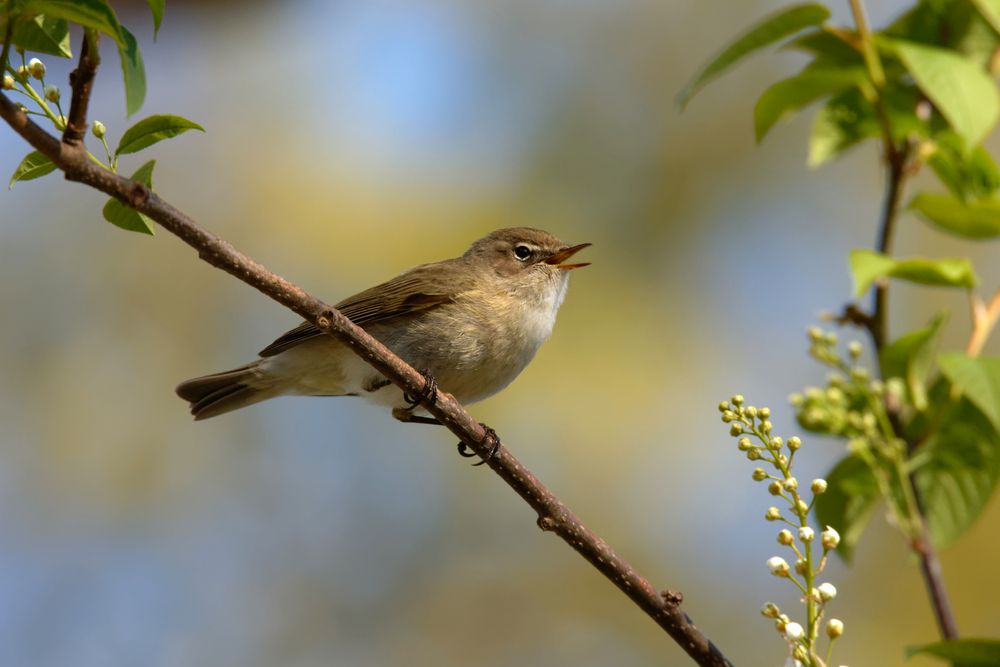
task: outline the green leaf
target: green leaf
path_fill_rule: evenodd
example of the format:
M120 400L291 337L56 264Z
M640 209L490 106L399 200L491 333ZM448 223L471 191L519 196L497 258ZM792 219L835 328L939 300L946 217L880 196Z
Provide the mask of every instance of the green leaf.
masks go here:
M867 138L881 135L881 130L870 104L858 90L849 90L833 97L815 116L810 137L807 163L810 168L816 168Z
M189 130L194 129L204 132L204 128L198 124L182 117L173 115L154 115L140 121L128 129L123 135L115 152L116 156L124 154L135 153L162 140L176 136Z
M799 74L774 84L765 91L758 100L754 112L754 118L756 139L759 143L771 128L784 116L795 112L822 97L833 94L866 81L866 75L863 67L808 67Z
M967 639L943 640L929 644L907 647L906 651L907 657L922 654L938 657L953 663L958 667L995 667L1000 664L1000 640L990 639L966 638Z
M131 116L141 108L146 94L146 83L143 59L136 39L128 30L122 27L122 43L119 47L119 54L122 67L126 101L127 115Z
M1000 113L1000 95L994 82L984 70L955 51L901 40L893 40L890 44L914 78L921 89L935 105L951 126L970 146L978 144L987 136L994 126Z
M818 66L864 64L863 55L846 40L849 34L839 29L824 27L806 33L785 44L782 48L801 50L814 56L813 65Z
M147 0L153 18L154 26L154 41L155 41L163 19L165 0Z
M26 4L25 13L43 14L51 18L62 19L104 32L122 46L123 42L122 29L114 11L105 0L32 0Z
M992 26L994 30L1000 33L1000 0L972 0L972 4L976 7L984 19Z
M941 230L963 237L975 239L995 238L1000 235L1000 199L994 199L966 202L950 195L922 193L912 199L908 207L919 213L920 217Z
M29 19L16 22L11 41L15 45L29 51L67 58L72 57L69 33L69 23L64 19L54 18L41 15L37 15Z
M997 430L1000 430L1000 357L970 357L960 352L941 354L938 359L938 363L943 373L987 417Z
M902 336L883 349L880 354L880 364L884 379L900 378L904 381L911 403L917 410L922 411L928 408L926 381L934 359L934 354L940 330L945 320L944 316L940 315L926 328L915 331Z
M987 150L980 145L969 150L961 137L951 131L946 131L936 135L933 139L933 151L927 161L939 178L955 196L964 201L981 198L994 194L1000 187L1000 171Z
M10 189L16 181L24 181L36 179L54 171L58 167L47 157L38 151L34 151L25 156L14 172L9 182Z
M822 24L829 16L829 11L823 4L807 3L788 7L771 14L733 42L704 67L685 87L677 98L678 105L683 109L694 95L707 84L748 55L810 26Z
M925 462L915 471L915 482L921 496L928 527L933 541L938 547L945 547L953 543L973 525L989 502L1000 476L1000 438L992 423L964 397L953 408L946 411L938 425L920 450L920 459Z
M898 260L878 252L866 249L856 249L851 251L850 262L855 284L855 297L861 297L875 280L884 277L891 277L925 285L972 288L979 281L968 258L947 258L937 259L915 258Z
M880 498L880 494L877 483L868 465L857 456L846 456L824 477L828 484L827 490L815 498L815 510L817 520L821 526L830 526L837 530L841 537L838 551L843 559L849 563L853 557L854 550Z
M143 214L125 205L115 198L109 198L103 209L103 215L106 220L123 229L153 235L154 231L154 221ZM142 183L152 189L152 175L156 160L151 160L140 167L132 176L132 180Z

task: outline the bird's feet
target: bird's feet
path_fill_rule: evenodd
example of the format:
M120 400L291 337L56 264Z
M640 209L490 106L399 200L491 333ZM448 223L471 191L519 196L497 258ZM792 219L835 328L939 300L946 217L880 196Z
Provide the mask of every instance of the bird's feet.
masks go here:
M429 369L422 369L419 371L425 380L424 385L417 394L404 393L403 398L406 403L412 408L417 407L420 403L429 398L430 398L432 405L435 401L438 387L436 379Z
M484 437L481 443L490 445L490 450L486 458L474 464L474 466L479 466L494 458L500 447L500 440L495 430L483 423L480 423L484 430ZM478 455L471 450L465 442L459 442L457 448L459 454L466 458L472 458Z

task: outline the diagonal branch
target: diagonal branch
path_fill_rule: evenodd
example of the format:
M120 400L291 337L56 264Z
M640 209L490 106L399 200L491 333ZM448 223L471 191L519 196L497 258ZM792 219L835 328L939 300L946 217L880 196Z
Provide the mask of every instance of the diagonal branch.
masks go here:
M146 215L196 250L203 260L237 278L317 325L321 330L343 342L369 364L410 395L420 395L425 382L422 375L338 311L264 267L200 225L141 184L119 176L89 161L82 147L64 144L37 125L4 95L0 93L0 116L36 149L51 159L65 174L66 179L86 184L119 200ZM502 445L491 459L485 429L449 394L435 390L421 404L475 453L538 513L538 525L542 530L556 533L624 593L674 639L698 664L707 667L732 667L716 646L698 629L680 607L681 595L671 592L660 592L590 529Z

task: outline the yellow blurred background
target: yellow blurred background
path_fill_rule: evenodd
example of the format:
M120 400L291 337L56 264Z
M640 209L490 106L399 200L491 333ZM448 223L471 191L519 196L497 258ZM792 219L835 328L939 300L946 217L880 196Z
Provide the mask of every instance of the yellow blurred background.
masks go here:
M781 125L761 148L753 144L751 116L756 93L804 62L792 53L763 56L712 86L681 115L672 100L687 78L718 46L779 2L375 0L371 2L171 3L156 44L142 2L119 10L143 45L151 90L140 116L176 112L207 128L156 146L155 188L167 199L266 265L332 303L415 264L453 256L490 229L517 224L546 228L569 242L590 241L592 267L576 273L553 336L526 372L505 392L473 409L544 482L658 586L683 591L687 612L738 666L782 665L784 645L757 610L766 599L796 608L791 588L768 575L764 560L778 552L773 527L761 519L770 499L718 420L715 404L737 391L775 410L777 433L797 433L785 397L825 374L806 358L805 327L849 297L848 250L873 243L882 182L874 147L866 146L815 173L804 168L809 115ZM520 666L689 664L685 655L625 598L562 543L536 529L532 512L487 469L469 467L444 430L399 424L381 410L350 399L281 399L196 425L172 390L179 379L243 363L299 318L202 262L162 230L154 239L122 232L101 220L102 196L51 175L0 194L0 665ZM833 664L904 665L903 646L935 640L936 631L916 565L883 516L876 516L851 568L834 561L825 577L840 589L831 613L847 624ZM1000 625L1000 507L995 499L973 530L941 556L961 632L995 636ZM899 333L950 309L946 345L961 346L969 331L960 293L894 286L891 325ZM947 239L906 215L899 231L899 254L973 255L989 292L1000 283L996 246ZM107 44L90 117L104 121L114 141L127 126L115 54ZM808 437L797 464L800 480L821 475L843 452L840 444ZM0 174L9 174L29 148L0 127ZM900 11L903 2L870 3L876 26ZM64 81L70 65L47 57L51 81ZM147 158L122 160L128 174Z

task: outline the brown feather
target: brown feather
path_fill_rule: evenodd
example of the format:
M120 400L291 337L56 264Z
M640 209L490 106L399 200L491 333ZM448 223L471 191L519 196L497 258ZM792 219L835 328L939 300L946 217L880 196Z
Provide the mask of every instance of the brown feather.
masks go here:
M418 266L386 282L363 291L340 302L335 307L355 324L363 327L367 324L424 311L453 301L454 296L462 290L464 273L458 270L458 264L464 260L458 259ZM279 354L308 340L324 335L315 325L308 321L287 332L258 353L262 358Z

